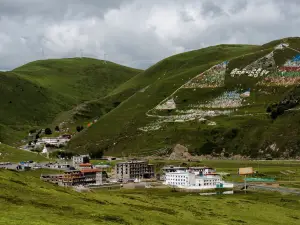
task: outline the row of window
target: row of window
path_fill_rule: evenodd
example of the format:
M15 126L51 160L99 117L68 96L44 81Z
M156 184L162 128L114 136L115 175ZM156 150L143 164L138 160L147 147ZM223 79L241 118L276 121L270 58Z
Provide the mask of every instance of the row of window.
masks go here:
M176 181L187 181L189 179L178 179L172 178L167 180Z
M170 185L183 185L181 186L187 185L185 183L173 182L169 182Z

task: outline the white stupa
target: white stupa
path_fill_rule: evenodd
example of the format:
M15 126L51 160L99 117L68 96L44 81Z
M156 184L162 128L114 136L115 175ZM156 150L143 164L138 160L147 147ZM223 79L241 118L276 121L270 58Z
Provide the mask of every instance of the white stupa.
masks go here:
M48 150L45 144L43 149L42 152L43 153L48 153Z

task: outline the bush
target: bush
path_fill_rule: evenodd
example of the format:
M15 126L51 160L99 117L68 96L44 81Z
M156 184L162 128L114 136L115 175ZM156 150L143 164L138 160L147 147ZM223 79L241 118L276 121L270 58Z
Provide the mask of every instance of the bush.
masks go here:
M32 129L28 132L31 134L35 133L36 131L36 129Z
M57 125L55 128L55 131L60 131L59 127Z
M46 128L45 131L46 136L47 135L51 135L52 133L51 129L50 128Z
M118 102L114 102L113 105L115 107L119 106L121 103L122 102L116 101Z
M76 128L77 132L79 132L83 130L84 129L82 125L81 126L77 126Z

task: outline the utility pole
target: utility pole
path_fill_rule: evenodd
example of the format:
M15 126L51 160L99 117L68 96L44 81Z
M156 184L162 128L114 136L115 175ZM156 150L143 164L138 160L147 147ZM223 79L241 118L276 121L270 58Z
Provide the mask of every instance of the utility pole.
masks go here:
M45 59L44 50L44 49L45 48L41 47L42 58Z
M106 58L107 54L105 52L104 54L104 64L106 64Z

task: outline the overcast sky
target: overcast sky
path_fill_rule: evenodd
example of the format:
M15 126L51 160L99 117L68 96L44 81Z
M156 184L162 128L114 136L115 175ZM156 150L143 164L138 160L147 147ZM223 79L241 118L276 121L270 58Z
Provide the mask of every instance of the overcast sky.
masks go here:
M102 59L106 53L106 58L111 61L134 67L144 68L168 56L185 51L223 43L239 43L262 44L271 40L291 36L300 36L300 0L164 0L0 0L0 70L12 69L27 62L43 58L42 48L45 58L59 58L80 56L80 48L84 56Z

